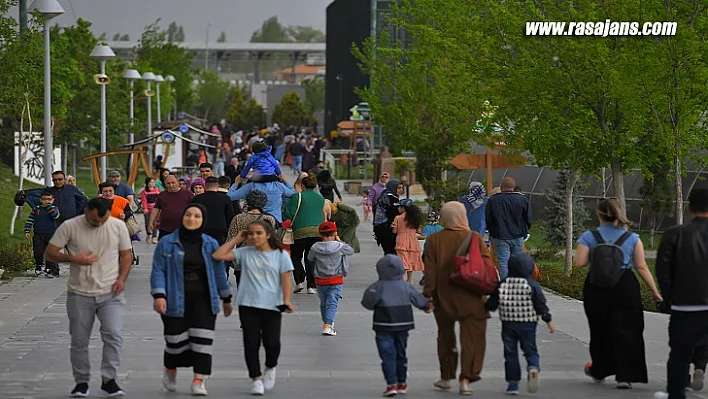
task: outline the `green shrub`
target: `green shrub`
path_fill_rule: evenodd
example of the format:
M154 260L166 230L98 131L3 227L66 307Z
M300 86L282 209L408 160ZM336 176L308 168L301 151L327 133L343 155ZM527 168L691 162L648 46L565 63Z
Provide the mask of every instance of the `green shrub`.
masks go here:
M564 273L563 268L563 261L552 262L536 259L537 263L542 275L541 285L559 294L579 300L583 300L583 290L586 273L585 269L574 267L569 274ZM640 281L640 289L644 311L656 312L656 306L650 291L643 282Z
M25 272L34 268L34 259L31 245L25 242L23 243L4 243L0 244L0 269L4 269L3 277L11 277Z
M558 249L554 248L539 248L531 250L530 254L536 262L547 261L560 261L561 259L558 253Z

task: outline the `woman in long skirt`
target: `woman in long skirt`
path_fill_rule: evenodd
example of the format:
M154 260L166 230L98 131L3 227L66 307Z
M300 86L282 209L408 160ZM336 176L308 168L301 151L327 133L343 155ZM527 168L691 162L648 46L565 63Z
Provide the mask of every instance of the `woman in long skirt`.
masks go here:
M192 367L194 375L191 391L193 396L206 396L205 380L212 372L212 347L216 318L219 311L219 298L223 301L224 314L227 318L232 312L231 295L226 276L224 263L202 254L215 252L219 246L215 239L203 234L207 213L206 208L199 204L190 204L183 212L181 228L159 241L155 250L151 278L151 293L154 298L154 308L161 316L163 322L166 345L164 352L164 368L163 385L166 390L173 392L177 390L176 375L177 367Z
M597 248L598 242L595 236L599 234L603 242L610 244L617 243L624 255L619 281L612 287L599 286L586 279L584 287L584 307L590 330L590 354L592 361L585 366L585 373L598 383L614 374L619 389L630 389L633 383L648 383L643 334L644 326L643 312L639 283L631 269L635 267L639 275L652 292L655 300L661 301L661 296L646 263L643 244L636 232L628 234L625 227L631 223L624 216L616 199L602 199L597 205L597 213L600 226L594 231L587 231L579 238L574 262L576 266L583 267L591 263L593 250Z
M249 376L252 380L251 395L262 395L275 387L276 370L281 348L281 334L282 312L294 313L294 308L290 300L293 265L289 255L284 250L271 224L263 220L257 220L250 223L247 231L243 231L235 238L225 243L211 256L220 261L234 261L242 265L242 277L237 293L237 300L243 335L244 354ZM261 363L258 355L262 341L265 351L265 371L261 374ZM234 249L238 245L242 244L247 238L252 245Z

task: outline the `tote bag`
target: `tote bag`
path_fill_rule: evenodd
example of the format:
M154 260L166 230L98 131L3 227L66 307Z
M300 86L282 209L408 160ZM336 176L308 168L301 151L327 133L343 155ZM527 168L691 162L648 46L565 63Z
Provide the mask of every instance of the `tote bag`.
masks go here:
M490 295L496 290L500 280L498 272L490 257L483 256L480 250L479 243L480 238L475 234L470 232L469 238L464 241L453 260L453 264L450 279L453 283L481 296Z

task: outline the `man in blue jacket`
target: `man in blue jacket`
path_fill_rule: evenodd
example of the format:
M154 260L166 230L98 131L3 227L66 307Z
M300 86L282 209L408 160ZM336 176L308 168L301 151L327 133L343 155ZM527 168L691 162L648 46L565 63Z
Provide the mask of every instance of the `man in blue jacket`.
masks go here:
M508 276L508 262L511 254L522 252L524 240L530 229L532 222L531 208L529 200L522 194L514 191L516 184L513 178L505 177L500 185L501 192L490 197L487 202L485 212L487 226L495 254L498 261L501 280Z
M82 215L87 205L87 201L85 195L75 186L67 184L65 172L59 170L52 173L52 177L53 187L49 188L54 198L54 205L59 211L60 217L58 222L59 224L78 215Z

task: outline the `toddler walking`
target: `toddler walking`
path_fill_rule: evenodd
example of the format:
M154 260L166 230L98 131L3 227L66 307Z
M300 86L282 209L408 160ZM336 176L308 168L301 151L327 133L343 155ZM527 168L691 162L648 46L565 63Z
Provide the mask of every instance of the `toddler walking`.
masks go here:
M422 258L422 249L417 239L423 238L420 234L422 230L422 213L418 207L414 205L413 201L409 199L403 199L393 205L398 207L400 215L396 216L392 224L392 230L396 237L396 243L395 250L402 260L406 271L406 275L405 280L410 283L412 279L413 272L425 270Z
M371 205L367 203L369 194L370 194L370 190L364 190L362 194L362 199L359 205L363 207L364 215L364 221L368 222L370 217L371 217L372 211L372 207Z
M44 253L53 235L57 229L60 216L58 208L53 205L54 199L52 192L48 190L41 192L40 205L33 209L30 213L25 223L24 230L24 234L27 239L30 239L30 233L33 229L32 243L34 259L35 259L35 275L39 276L42 272L42 268L44 264ZM47 261L46 262L45 274L47 278L59 277L59 267L58 263Z
M376 334L376 341L378 352L382 362L382 369L387 386L382 396L389 397L407 393L407 373L408 369L407 352L407 344L409 331L414 329L414 321L412 305L428 313L432 312L433 306L425 297L402 279L405 272L402 260L397 256L389 254L380 259L376 266L379 280L366 289L361 304L367 309L374 311L373 320L373 329Z
M498 309L502 325L502 338L504 347L505 367L505 377L508 384L506 394L516 396L519 392L519 383L521 379L521 372L518 354L518 347L520 345L527 362L528 380L527 390L531 393L537 392L539 388L539 382L540 360L537 348L536 337L537 324L539 317L548 324L551 334L555 331L543 291L539 283L531 278L534 268L534 261L528 253L516 253L509 258L509 275L501 281L497 289L487 300L485 307L488 311L494 311Z
M308 254L308 260L314 263L314 275L320 302L320 308L323 324L322 335L335 336L334 323L339 301L341 297L343 282L348 273L349 265L347 257L354 254L353 248L339 239L335 222L327 221L319 225L319 235L322 241L313 244Z

